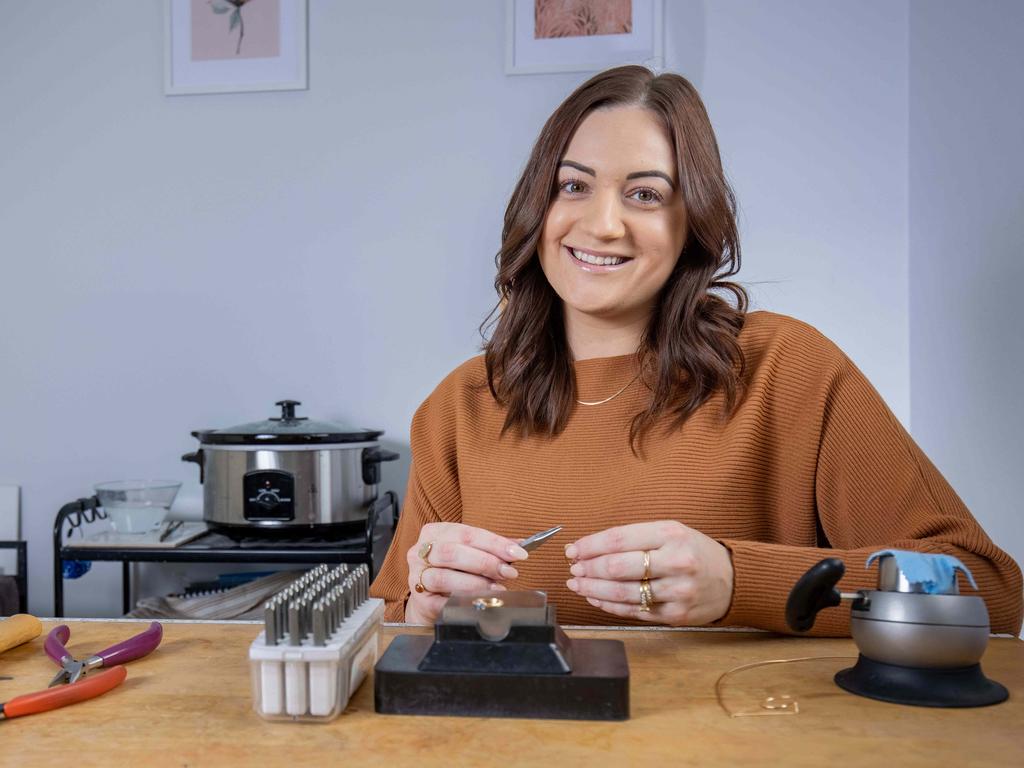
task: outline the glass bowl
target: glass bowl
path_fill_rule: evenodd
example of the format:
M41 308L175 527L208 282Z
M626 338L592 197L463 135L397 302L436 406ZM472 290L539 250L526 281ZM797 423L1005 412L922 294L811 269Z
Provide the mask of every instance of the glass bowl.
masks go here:
M165 480L128 480L101 483L93 486L98 498L116 532L126 534L143 534L159 529L181 486L181 482Z

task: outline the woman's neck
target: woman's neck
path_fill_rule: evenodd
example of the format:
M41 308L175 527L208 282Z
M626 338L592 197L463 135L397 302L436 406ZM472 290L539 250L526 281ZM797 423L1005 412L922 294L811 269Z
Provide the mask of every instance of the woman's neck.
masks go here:
M564 313L564 320L567 340L574 359L578 360L625 355L636 353L645 334L648 321L647 314L630 320L601 318L569 310Z

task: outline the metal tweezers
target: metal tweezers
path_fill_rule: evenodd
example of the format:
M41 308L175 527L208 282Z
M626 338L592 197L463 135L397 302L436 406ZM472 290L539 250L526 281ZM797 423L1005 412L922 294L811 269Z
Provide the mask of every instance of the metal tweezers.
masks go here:
M538 547L550 538L562 530L562 526L557 526L535 534L521 541L519 545L529 552Z

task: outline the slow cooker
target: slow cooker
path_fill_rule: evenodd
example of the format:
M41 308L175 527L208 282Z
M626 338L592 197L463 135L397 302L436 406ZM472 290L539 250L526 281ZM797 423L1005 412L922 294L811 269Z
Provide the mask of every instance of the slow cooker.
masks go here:
M377 440L384 433L380 430L354 429L341 424L317 421L296 414L297 400L277 401L282 413L266 420L223 429L196 430L191 433L201 444L197 451L183 455L181 460L198 464L203 487L204 519L214 527L241 532L253 528L282 533L310 533L310 529L343 528L364 525L378 493L381 463L398 459L400 454L381 448Z

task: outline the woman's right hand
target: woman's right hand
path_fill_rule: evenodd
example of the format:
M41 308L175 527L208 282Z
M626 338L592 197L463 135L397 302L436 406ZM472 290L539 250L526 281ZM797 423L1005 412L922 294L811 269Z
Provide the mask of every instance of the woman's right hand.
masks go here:
M421 529L419 539L407 552L410 596L405 608L405 621L411 623L434 624L451 593L482 592L505 589L501 582L516 578L518 573L510 563L525 559L529 554L516 541L482 529L458 523L427 523Z

